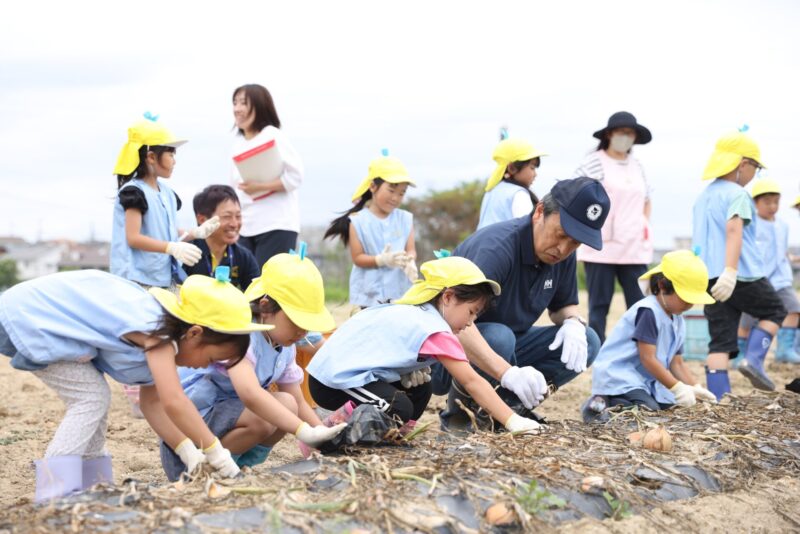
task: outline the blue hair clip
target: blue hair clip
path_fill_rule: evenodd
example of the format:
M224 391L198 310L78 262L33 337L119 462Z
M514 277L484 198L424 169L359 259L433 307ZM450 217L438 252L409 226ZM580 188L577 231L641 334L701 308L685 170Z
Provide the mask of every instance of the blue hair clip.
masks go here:
M302 240L299 244L298 250L291 249L289 250L289 254L294 255L298 255L301 261L305 258L307 250L307 243L303 241Z
M451 252L449 250L445 249L441 249L437 250L433 251L434 256L438 259L446 258L451 256Z
M386 148L382 148L381 151L381 155L384 157L388 157L389 153L389 150Z
M699 245L694 245L692 248L692 253L696 256L700 256L701 248Z
M230 266L218 266L215 270L214 274L217 281L222 282L231 282L230 275Z
M508 139L509 135L508 133L508 129L505 125L500 128L500 140L502 141Z
M744 124L737 130L741 133L744 133L748 131L749 130L749 126L748 124Z
M159 119L159 115L155 115L149 111L146 111L143 115L145 119L155 122Z

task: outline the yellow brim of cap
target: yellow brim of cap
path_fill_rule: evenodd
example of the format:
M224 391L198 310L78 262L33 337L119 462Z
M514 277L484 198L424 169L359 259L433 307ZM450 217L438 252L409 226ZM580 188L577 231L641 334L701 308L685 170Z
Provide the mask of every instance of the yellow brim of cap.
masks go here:
M304 330L318 332L330 332L336 328L336 324L334 319L328 310L324 308L317 312L310 312L289 307L281 304L281 308L295 325Z
M402 183L407 183L412 187L416 187L416 183L408 175L400 174L398 175L389 175L385 177L383 176L380 177L383 181L395 184ZM361 182L351 198L351 202L357 202L369 188L374 178L369 176Z
M711 157L702 175L702 180L709 180L718 178L732 172L739 164L742 160L744 156L738 154L727 152L714 152ZM757 161L762 168L767 168L759 161Z
M712 304L716 302L705 290L700 291L683 288L678 285L673 283L676 292L682 300L690 304Z
M672 281L673 287L680 298L686 302L692 304L713 304L715 301L705 290L699 291L682 287L674 281ZM649 280L654 274L663 272L661 264L660 264L648 271L643 275L639 277L639 280Z
M245 297L248 302L258 299L266 294L266 290L263 286L262 277L257 277L252 280L249 286L245 289L244 293Z
M396 304L404 304L419 305L430 301L446 288L434 287L429 285L423 280L419 280L399 299L391 301ZM486 282L490 285L495 296L501 295L501 286L495 281L484 278L465 281L461 281L458 285L475 285Z
M194 317L181 307L178 297L170 291L160 288L151 288L147 291L155 297L160 304L172 315L185 322L191 324L197 324L201 326L206 327L217 332L231 334L247 334L258 331L268 331L274 329L274 325L262 324L249 322L242 324L213 324L200 318Z
M487 182L485 188L485 192L491 191L502 179L509 163L498 164ZM526 161L549 155L546 153L534 150L516 159L516 161Z

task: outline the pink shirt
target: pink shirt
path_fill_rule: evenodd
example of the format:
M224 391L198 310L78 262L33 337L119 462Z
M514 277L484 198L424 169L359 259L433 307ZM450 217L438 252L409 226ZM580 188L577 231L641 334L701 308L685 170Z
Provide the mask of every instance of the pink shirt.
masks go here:
M597 179L601 182L610 199L611 206L609 214L602 228L603 249L599 251L582 244L577 251L577 259L581 261L610 264L649 264L653 258L653 248L648 221L644 214L644 207L649 194L643 170L638 160L630 156L625 160L615 160L601 150L591 154L575 174Z
M437 332L428 337L424 342L419 351L420 354L438 359L442 357L460 361L468 361L465 351L457 338L454 334L446 332Z

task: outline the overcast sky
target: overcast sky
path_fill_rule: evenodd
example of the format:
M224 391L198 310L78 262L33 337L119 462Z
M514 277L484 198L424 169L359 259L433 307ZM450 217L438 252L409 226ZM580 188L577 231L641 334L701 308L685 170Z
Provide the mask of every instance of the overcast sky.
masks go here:
M673 237L691 234L691 206L703 185L699 177L719 135L745 123L761 146L769 177L779 180L785 192L781 216L791 224L790 241L800 244L800 217L787 206L800 192L797 126L800 122L800 1L466 2L372 2L281 2L226 3L224 8L203 9L198 2L15 2L4 6L0 28L0 233L28 238L110 239L115 180L111 173L129 125L149 109L177 134L191 140L177 154L178 165L169 184L183 197L182 224L190 224L192 195L209 183L228 183L232 134L231 92L242 83L261 83L272 91L285 130L305 161L306 173L300 196L303 225L322 225L349 205L349 196L383 146L402 159L420 186L412 194L450 187L463 180L487 177L493 167L491 156L501 124L548 152L533 188L542 196L558 178L568 177L594 145L592 132L604 126L610 113L627 109L654 133L652 143L635 149L653 189L653 231L657 246L671 247Z

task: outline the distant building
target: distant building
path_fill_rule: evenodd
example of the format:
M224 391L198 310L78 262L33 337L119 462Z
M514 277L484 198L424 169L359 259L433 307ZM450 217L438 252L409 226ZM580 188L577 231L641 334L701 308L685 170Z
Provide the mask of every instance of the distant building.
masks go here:
M43 243L29 244L23 241L22 243L7 243L0 247L0 260L11 260L16 263L17 275L20 280L27 280L57 272L63 248L60 244Z
M68 270L93 269L109 271L109 256L110 244L106 242L94 242L80 243L68 242L66 248L62 253L58 268L59 271Z

